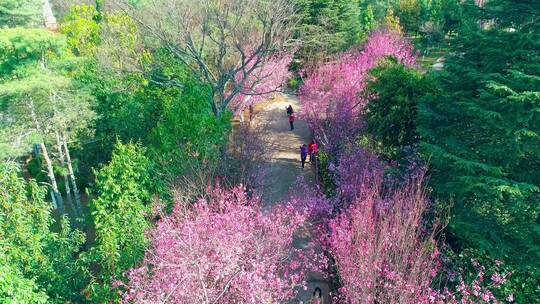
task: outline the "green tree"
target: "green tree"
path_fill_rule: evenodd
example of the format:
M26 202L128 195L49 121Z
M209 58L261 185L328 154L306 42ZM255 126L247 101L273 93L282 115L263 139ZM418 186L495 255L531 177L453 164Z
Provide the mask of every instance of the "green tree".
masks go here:
M93 54L100 41L100 27L96 20L98 13L94 7L86 5L72 6L70 12L64 16L60 29L63 34L66 35L68 45L76 55L87 56Z
M80 292L87 283L88 277L81 262L77 257L85 238L83 233L77 230L71 231L68 219L63 217L56 228L60 232L52 232L55 222L51 213L51 207L45 202L46 188L38 185L32 179L28 182L18 176L20 169L12 162L2 162L0 166L0 183L3 189L0 198L0 258L2 271L0 275L0 300L4 303L44 303L72 301L81 302ZM9 296L7 302L2 300Z
M357 1L339 0L295 0L293 3L297 10L300 21L296 29L296 38L301 39L303 43L301 48L297 54L304 61L320 59L346 49L352 45L359 42L361 26L360 19L360 8Z
M6 73L0 80L0 106L6 118L0 125L0 131L4 136L2 140L2 157L15 157L28 153L34 143L39 143L46 164L54 199L62 213L64 208L63 199L57 183L53 168L54 158L47 146L56 140L61 162L66 164L72 184L79 213L81 209L72 163L67 143L71 134L85 128L93 118L90 95L85 89L77 86L69 76L74 64L68 57L64 57L65 41L62 36L44 30L15 28L0 30L6 39L0 42L0 66Z
M3 0L0 4L0 28L4 26L14 27L19 26L31 24L35 24L41 20L41 9L44 1L36 0Z
M219 118L213 115L211 105L206 101L212 94L210 88L205 84L196 79L185 65L177 61L166 50L154 55L155 68L152 73L156 79L172 79L183 86L152 83L143 95L160 104L160 111L156 124L148 138L150 151L154 158L161 163L161 171L172 177L184 174L190 169L199 170L203 164L206 168L215 166L221 157L220 149L228 139L227 134L231 128L231 114L223 115Z
M89 260L99 265L98 270L94 275L88 290L93 301L104 302L116 298L118 295L112 286L113 281L123 278L123 271L133 266L142 258L148 243L144 233L150 225L148 217L151 210L149 202L152 186L151 181L153 177L151 163L144 154L146 150L139 145L117 143L110 162L95 172L96 178L93 193L96 198L91 201L92 216L96 235L95 243L87 256Z
M538 17L530 12L539 11L540 3L505 0L488 1L483 9L469 16L473 21L461 29L451 44L451 52L445 63L445 70L436 77L441 90L427 97L419 106L418 131L422 138L421 149L431 165L431 181L436 195L446 200L453 200L455 204L449 226L454 246L461 248L471 247L486 250L491 257L506 259L519 268L528 265L538 269L540 265L540 232L539 225L540 203L540 134L540 30ZM535 296L527 295L532 297L518 302L528 303ZM488 27L480 20L490 20Z
M401 25L407 33L416 33L419 29L422 22L422 14L424 9L422 1L418 0L398 0L395 6L396 14L400 21Z
M398 156L400 149L405 146L414 146L419 140L416 130L417 108L418 100L427 93L434 91L431 80L417 70L397 63L391 58L383 61L374 69L370 71L370 79L364 93L369 99L365 112L368 132L372 134L375 140L384 147L387 157L394 159Z
M374 12L373 5L369 4L362 9L361 7L360 17L360 21L359 40L362 41L366 40L369 35L370 32L377 27L377 21Z
M12 152L19 153L28 151L33 141L38 142L42 151L45 160L53 194L53 199L63 213L63 198L59 191L53 168L52 160L48 151L45 138L48 132L48 120L53 114L55 106L52 100L56 86L66 86L67 79L49 72L45 67L45 57L48 53L60 52L64 44L61 38L44 30L24 29L1 29L0 37L5 37L0 43L0 54L2 69L7 72L1 80L0 103L3 115L7 118L2 120L0 132L6 136L2 139L3 152ZM10 153L1 157L11 156Z
M21 271L12 265L3 252L0 252L0 302L8 304L18 304L16 303L25 304L43 304L48 303L49 298L46 293L39 289L34 279L25 278Z

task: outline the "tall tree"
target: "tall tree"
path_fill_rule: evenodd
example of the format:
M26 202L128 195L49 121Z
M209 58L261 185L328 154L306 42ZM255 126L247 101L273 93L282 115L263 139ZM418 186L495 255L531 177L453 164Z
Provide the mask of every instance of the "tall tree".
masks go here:
M118 0L117 5L139 23L141 30L159 42L187 66L195 70L202 80L211 86L212 93L209 101L215 115L220 116L227 108L229 104L239 93L248 94L260 94L246 89L250 75L262 65L268 57L286 49L290 40L293 12L292 7L286 0L268 1L244 0L232 0L222 1L208 0L195 2L187 0L162 0L130 6L130 1ZM255 87L256 83L251 83L251 87Z
M39 0L3 0L0 4L0 26L7 26L11 27L31 24L35 24L39 23L42 18L42 10L43 1Z
M451 44L451 52L445 63L445 70L437 76L441 90L425 99L419 106L419 132L422 137L422 151L431 164L432 184L437 195L448 200L455 200L454 214L450 222L450 229L459 247L474 247L486 250L494 257L506 257L510 261L540 267L540 234L538 228L540 209L540 179L537 173L540 169L540 37L539 19L536 12L540 11L540 2L534 1L495 0L486 2L485 7L477 12L482 20L489 20L489 26L482 26L478 20L462 29Z
M352 45L359 42L361 26L360 19L361 10L358 1L338 0L295 0L290 2L292 2L300 19L295 29L295 38L301 40L302 44L296 55L305 64L321 59L333 54L343 51Z
M364 110L364 114L367 130L386 153L386 157L393 159L400 156L399 153L402 147L416 145L419 140L416 128L418 100L427 93L434 91L431 80L416 69L395 62L392 57L379 63L377 67L370 71L367 85L362 94L369 100Z
M38 141L45 160L53 194L53 200L57 203L59 208L63 211L63 200L58 188L53 170L52 161L45 143L48 125L45 120L53 116L54 108L52 101L55 86L62 86L66 84L67 79L48 73L45 67L45 60L47 52L59 52L63 45L63 41L56 35L43 30L17 29L5 29L1 31L5 38L2 42L2 68L10 77L3 77L1 85L2 89L1 98L3 113L6 117L2 124L4 134L10 135L6 139L17 138L14 144L23 144L28 151L30 142L26 141L33 132ZM10 151L16 151L18 147Z
M92 118L92 112L89 107L89 98L85 91L76 87L70 78L63 75L66 63L49 59L62 53L66 44L61 36L44 30L34 29L6 29L1 31L7 39L3 41L2 66L10 77L4 77L1 82L2 92L0 96L4 115L8 118L2 122L2 129L8 142L3 144L10 148L6 152L16 156L29 151L32 144L37 141L41 147L41 151L45 160L54 198L59 208L63 211L63 199L59 191L53 169L53 159L48 150L47 145L50 141L54 141L54 135L57 131L65 140L69 134L87 125ZM68 168L71 167L69 175L74 178L71 162L68 158ZM68 146L63 144L65 155L69 156ZM76 202L80 206L79 193L75 193ZM3 157L11 155L5 153ZM14 143L9 141L15 139Z

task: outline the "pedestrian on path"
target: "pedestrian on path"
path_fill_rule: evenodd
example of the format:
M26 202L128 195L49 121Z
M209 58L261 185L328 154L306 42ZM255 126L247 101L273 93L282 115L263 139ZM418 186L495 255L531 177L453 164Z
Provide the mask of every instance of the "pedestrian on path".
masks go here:
M308 154L308 149L306 145L307 144L303 144L300 148L300 152L302 168L304 168L306 159Z
M314 163L316 160L316 156L318 152L318 145L315 141L314 139L313 139L308 146L308 150L310 158L310 163Z
M324 300L322 294L322 290L318 287L316 287L313 293L312 299L311 299L310 303L313 304L324 304Z
M288 108L287 106L286 109L287 115L289 116L294 113L294 111L292 105L289 104Z
M289 114L289 120L291 131L294 130L294 126L295 116L294 111L293 114L292 112L290 116Z

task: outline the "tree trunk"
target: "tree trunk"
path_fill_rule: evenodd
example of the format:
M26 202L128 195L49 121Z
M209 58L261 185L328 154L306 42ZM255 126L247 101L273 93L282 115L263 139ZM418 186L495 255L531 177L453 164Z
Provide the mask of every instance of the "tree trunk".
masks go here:
M68 147L66 138L65 133L62 133L61 137L67 162L68 173L71 180L71 184L75 198L75 205L79 216L82 216L83 212L82 211L82 207L81 202L80 195L76 182L76 180L72 164L70 153Z
M53 31L59 30L58 29L58 24L56 19L52 11L51 3L47 0L43 0L43 5L42 9L43 13L44 25L49 29Z
M48 175L50 180L52 191L56 200L57 207L61 214L65 213L64 212L64 208L63 199L59 191L56 180L51 160L49 156L48 151L44 142L42 138L39 143L47 166ZM37 131L41 134L41 127L34 110L34 105L31 99L28 104L27 104L29 108L31 116Z
M51 160L49 157L48 151L43 141L41 141L40 144L45 161L47 166L48 174L51 184L52 191L56 200L57 206L60 213L63 214L64 212L64 208L63 199L59 191L54 173L54 172Z
M52 190L50 190L51 202L54 209L57 209L58 208L58 204L57 206L55 195Z
M77 211L74 205L70 188L69 183L68 175L64 173L62 175L64 181L66 194L67 204L69 207L72 214L76 215ZM55 132L56 139L57 141L57 145L59 156L61 167L66 170L65 157L64 153L63 148L62 149L63 144L58 133L59 132Z

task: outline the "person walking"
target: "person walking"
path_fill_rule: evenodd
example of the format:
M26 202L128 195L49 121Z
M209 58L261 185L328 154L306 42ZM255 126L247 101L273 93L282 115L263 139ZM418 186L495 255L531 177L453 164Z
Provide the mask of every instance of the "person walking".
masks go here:
M289 120L291 131L294 130L294 126L295 116L294 111L293 114L292 112L290 116L289 114Z
M316 157L318 150L318 145L315 141L314 139L313 139L308 146L308 150L310 158L310 160L309 158L310 163L314 163L316 161Z
M312 304L324 304L324 300L322 294L322 290L318 287L316 287L313 293L313 295L310 302Z
M308 149L306 145L307 144L303 144L300 148L301 163L302 167L303 168L304 168L306 159L308 154Z
M314 140L312 140L308 145L309 160L311 164L313 161L313 156Z
M288 105L290 106L286 107L286 111L288 116L289 116L294 113L294 111L292 107L292 105Z

